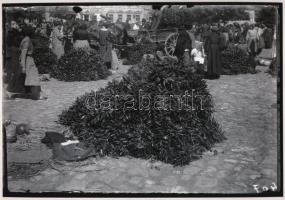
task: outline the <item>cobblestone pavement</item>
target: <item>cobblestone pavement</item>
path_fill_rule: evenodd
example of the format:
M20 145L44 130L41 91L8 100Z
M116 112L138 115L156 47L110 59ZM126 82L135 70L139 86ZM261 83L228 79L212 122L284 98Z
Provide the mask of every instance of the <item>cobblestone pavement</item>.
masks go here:
M215 103L215 116L221 125L227 138L224 142L217 144L212 152L206 152L200 160L195 161L184 167L174 168L170 165L159 162L152 162L146 160L124 157L118 159L112 158L93 158L77 163L55 164L29 179L22 179L16 180L9 177L8 186L10 191L19 192L30 190L30 192L67 191L102 192L163 192L186 193L255 193L254 184L258 185L260 192L263 186L269 187L277 183L277 110L275 106L277 93L276 79L265 73L267 67L258 67L260 73L231 76L223 76L218 80L206 80ZM72 103L76 97L85 93L105 86L108 80L115 78L126 72L129 67L120 67L119 73L110 77L106 80L102 80L94 82L79 82L67 83L54 80L43 83L43 87L49 97L48 101L35 101L19 99L11 101L4 101L4 118L8 117L18 122L29 122L33 130L32 134L38 142L46 130L63 130L56 122L58 114Z

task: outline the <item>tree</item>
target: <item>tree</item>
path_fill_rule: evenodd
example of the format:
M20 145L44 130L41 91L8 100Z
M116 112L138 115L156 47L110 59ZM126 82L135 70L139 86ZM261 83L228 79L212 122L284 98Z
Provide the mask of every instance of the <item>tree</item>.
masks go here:
M273 28L276 23L277 19L277 8L273 6L267 6L269 7L265 7L260 10L257 14L256 20L257 22L265 24L268 28L269 27Z
M242 7L205 7L199 6L191 8L184 7L182 8L176 7L174 6L172 7L164 10L161 22L158 28L180 27L183 25L190 25L196 23L202 24L207 23L215 23L219 22L219 20L225 21L234 20L248 20L249 16L247 12L245 12L246 9Z

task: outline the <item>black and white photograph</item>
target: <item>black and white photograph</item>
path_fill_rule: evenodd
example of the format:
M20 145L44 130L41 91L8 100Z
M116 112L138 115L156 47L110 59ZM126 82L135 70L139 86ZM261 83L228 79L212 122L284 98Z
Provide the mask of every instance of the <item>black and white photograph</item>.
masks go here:
M140 197L224 197L239 196L246 197L283 197L282 74L282 1L270 2L158 2L107 2L7 3L2 3L2 103L3 195L7 197L85 197L125 196Z

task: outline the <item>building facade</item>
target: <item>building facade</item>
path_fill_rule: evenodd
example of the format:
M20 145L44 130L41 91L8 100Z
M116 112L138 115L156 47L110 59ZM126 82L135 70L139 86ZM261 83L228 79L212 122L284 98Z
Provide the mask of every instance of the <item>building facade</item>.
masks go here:
M106 16L110 18L112 22L118 22L116 21L126 22L127 20L131 23L141 23L142 19L144 19L148 20L151 16L152 10L152 6L143 5L141 6L135 6L137 5L131 6L123 6L120 5L116 6L84 6L82 7L83 11L81 13L82 19L88 21L95 20L100 21L102 20L101 15Z

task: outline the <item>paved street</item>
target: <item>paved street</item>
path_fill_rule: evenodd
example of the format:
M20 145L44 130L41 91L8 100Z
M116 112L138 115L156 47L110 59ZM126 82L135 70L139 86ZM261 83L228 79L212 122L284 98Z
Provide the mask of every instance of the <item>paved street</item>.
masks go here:
M118 159L112 158L91 158L85 161L78 163L54 164L53 168L49 167L35 176L26 180L9 178L9 190L15 192L21 192L29 190L33 192L54 191L114 192L141 192L210 193L255 193L253 185L258 184L260 191L263 186L271 187L272 183L277 184L277 110L275 105L277 97L276 79L265 72L268 68L260 66L256 68L261 71L256 74L250 74L231 76L223 76L218 80L206 80L215 103L215 116L225 132L227 140L216 145L213 152L208 152L199 160L195 161L184 167L174 168L170 165L159 162L151 162L146 160L124 157ZM9 118L18 123L28 122L33 129L31 135L37 144L43 136L45 131L62 131L63 127L56 123L57 117L64 109L69 107L76 97L90 91L103 87L113 78L118 78L128 70L129 66L121 66L118 73L112 75L108 79L90 82L62 82L54 80L47 82L42 82L44 90L49 98L45 101L36 101L20 99L12 100L4 100L4 118ZM13 148L16 144L9 144L8 149L14 153Z

